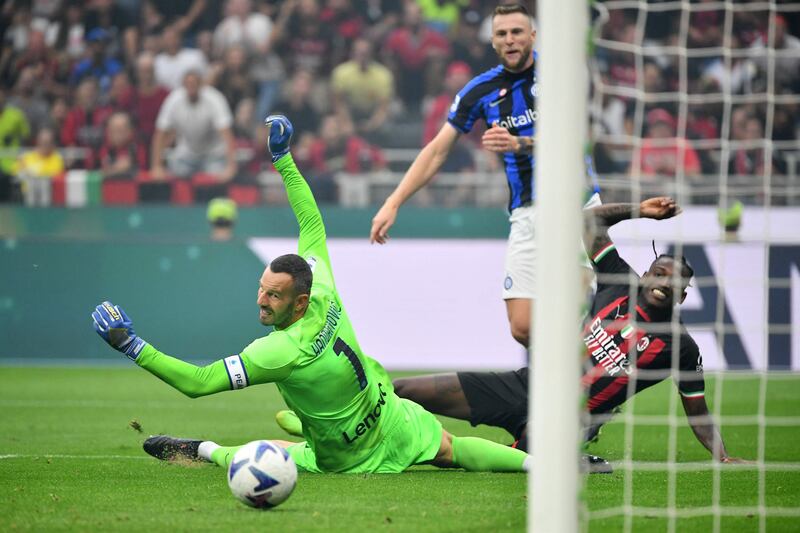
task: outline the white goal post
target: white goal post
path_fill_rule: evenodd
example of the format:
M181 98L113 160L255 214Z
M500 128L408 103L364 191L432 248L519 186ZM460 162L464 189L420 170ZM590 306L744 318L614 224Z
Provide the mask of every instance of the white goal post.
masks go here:
M531 363L533 378L529 395L529 412L533 416L529 428L534 467L529 475L528 506L528 531L570 533L578 530L579 465L580 373L579 345L581 292L579 257L582 222L581 208L585 175L583 155L587 126L588 77L586 63L586 38L588 27L588 10L585 2L566 4L557 0L543 0L538 3L537 25L540 29L537 38L538 60L535 87L539 88L536 104L538 112L535 153L536 221L537 270L536 275L536 298L533 306Z
M691 522L716 533L751 520L753 530L764 531L800 517L798 500L783 498L780 474L800 472L796 454L786 452L784 428L800 428L800 417L773 412L784 400L777 382L797 378L775 370L798 369L798 276L795 262L790 272L771 273L775 248L797 249L798 235L779 236L775 226L797 227L800 184L800 96L796 89L800 80L800 2L779 0L740 2L731 0L650 2L643 0L609 0L599 3L538 1L537 124L535 148L537 283L532 319L529 441L534 465L528 480L528 531L576 532L620 524L615 530L638 531L644 524L674 533ZM613 497L599 503L591 500L599 486L580 474L582 404L580 315L583 302L577 246L582 229L581 201L586 184L583 157L589 120L598 163L605 156L605 169L601 169L604 201L638 202L652 196L672 195L685 209L684 216L664 224L663 233L642 221L611 233L626 259L638 273L647 268L657 250L686 256L698 268L681 315L688 332L703 343L697 370L704 368L710 416L720 429L731 456L750 460L744 464L715 463L703 448L680 449L689 428L674 387L659 413L635 408L636 380L647 374L644 367L628 382L628 402L605 431L616 431ZM725 302L726 292L745 304L754 333L739 347L726 344L735 328ZM683 485L695 472L706 474L703 497L692 501ZM657 453L642 450L650 425L663 427ZM735 407L746 396L743 384L756 382L757 400L748 395L747 407ZM649 472L660 474L659 497L652 495ZM669 327L678 346L683 324L674 319ZM590 50L587 38L591 5L595 11ZM669 377L680 377L675 347ZM771 339L774 333L790 339L774 349ZM745 262L740 252L746 248L759 251ZM738 203L736 223L724 222ZM753 281L742 273L745 268L760 273Z

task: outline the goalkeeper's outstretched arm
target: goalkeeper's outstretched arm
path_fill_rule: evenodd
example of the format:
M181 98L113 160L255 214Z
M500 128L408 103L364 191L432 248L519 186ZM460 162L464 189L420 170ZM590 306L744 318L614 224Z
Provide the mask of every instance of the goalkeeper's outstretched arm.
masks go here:
M231 384L222 359L206 366L200 367L162 353L150 344L146 344L135 363L190 398L195 398L230 390Z
M187 396L194 398L234 389L244 388L249 385L279 381L286 378L293 370L293 361L283 358L274 358L275 364L263 364L274 360L267 356L262 357L262 364L256 365L245 356L234 355L201 367L164 354L138 336L134 331L132 321L120 307L109 302L104 302L97 306L92 315L95 330L111 347L126 355L138 365Z
M163 354L136 334L131 320L122 308L107 301L96 307L92 315L95 330L111 347L122 353L169 385L190 397L198 397L231 389L224 361L218 361L207 366L200 367Z
M302 256L307 252L312 252L318 255L322 253L327 261L326 234L322 217L316 202L308 184L297 168L290 152L290 145L293 129L291 122L285 117L281 115L270 115L265 121L269 129L269 149L271 153L273 163L282 177L287 193L288 200L298 222L299 228L298 254Z

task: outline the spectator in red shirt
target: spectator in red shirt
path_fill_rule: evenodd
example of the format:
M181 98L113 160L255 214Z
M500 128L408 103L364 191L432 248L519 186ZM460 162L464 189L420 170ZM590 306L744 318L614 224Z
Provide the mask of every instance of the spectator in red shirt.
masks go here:
M675 137L676 120L669 112L661 108L656 108L647 113L648 135L644 140L640 149L640 166L638 172L642 178L654 178L658 176L670 176L675 177L682 165L684 175L690 178L698 176L701 170L699 158L695 150L690 146L685 139Z
M130 118L126 112L116 112L109 118L106 130L106 142L100 150L98 156L101 171L106 179L131 179L136 176L139 170L147 168L147 155L144 146L136 140Z
M104 126L106 121L113 111L111 107L98 104L98 88L97 81L93 78L86 78L78 85L75 95L76 105L69 110L61 132L62 145L69 147L83 147L87 149L87 153L84 159L87 168L94 168L94 164L96 152L103 143Z
M691 12L689 20L688 39L688 47L693 48L703 48L714 47L722 45L723 39L724 18L725 14L724 10L720 9L718 10L711 10L695 11ZM714 2L714 0L701 0L701 3L709 4Z
M144 145L149 147L154 133L156 120L160 109L169 92L165 87L158 85L155 78L154 63L154 56L149 53L142 53L137 57L135 75L136 81L131 96L128 111L136 121L136 130L139 139Z
M455 61L448 66L444 84L444 91L432 101L425 112L422 146L427 145L437 134L448 117L450 107L458 91L466 85L473 77L472 71L467 63L460 61ZM474 168L473 150L479 149L481 142L481 133L480 128L475 128L468 134L458 140L450 155L440 169L441 172L461 172Z
M333 49L331 53L332 65L337 65L347 59L347 55L354 40L362 35L365 29L364 21L351 0L327 0L326 4L320 14L320 21L333 29Z
M345 115L330 114L323 119L318 137L311 141L308 151L306 164L314 178L311 181L310 185L319 202L336 203L338 198L334 175L339 172L352 173L361 173L385 168L386 162L383 154L380 149L354 134L354 127L350 119Z
M424 125L422 145L427 145L436 135L446 120L449 113L449 109L457 93L472 77L472 71L468 64L462 61L455 61L448 66L445 78L444 87L444 91L431 101L424 116Z
M337 172L358 173L381 169L385 167L386 163L384 156L379 148L372 145L362 138L354 134L354 128L350 119L342 115L331 114L324 118L321 125L318 138L310 145L310 160L312 171L322 174L328 174Z
M417 109L425 94L429 94L443 77L445 59L450 55L450 45L447 39L439 33L428 28L423 20L420 7L414 2L405 3L403 24L389 34L385 43L384 55L386 64L393 70L398 87L400 97L410 109Z
M123 70L113 76L107 96L106 100L108 104L115 111L127 111L130 107L132 98L133 88L130 78L127 72Z
M237 170L235 178L241 182L252 182L254 177L258 174L262 160L260 148L261 144L257 141L258 137L257 128L253 120L256 107L254 99L250 98L242 98L234 110L232 132L234 136L237 153ZM248 153L248 157L243 156Z

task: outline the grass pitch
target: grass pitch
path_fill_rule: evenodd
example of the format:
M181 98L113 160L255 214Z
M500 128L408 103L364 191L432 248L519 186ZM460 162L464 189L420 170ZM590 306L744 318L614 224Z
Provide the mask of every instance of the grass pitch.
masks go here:
M272 511L259 511L242 506L229 494L223 470L212 465L165 464L145 455L140 446L146 435L160 433L212 439L223 444L237 444L260 438L285 438L272 417L283 404L274 386L262 386L191 401L137 368L0 368L0 531L139 531L148 530L203 531L351 531L379 529L402 531L523 531L527 504L524 474L476 474L419 467L401 475L300 475L295 492L287 502ZM634 531L667 531L668 521L658 514L669 503L670 483L675 483L675 503L679 509L711 506L714 478L705 450L694 440L678 405L677 458L680 465L698 467L671 477L665 472L634 472L630 502L638 507L655 509L632 520ZM709 380L707 397L713 405L716 387L722 386L722 415L754 415L758 413L759 379L727 376ZM719 505L756 508L759 502L759 471L752 468L721 468L719 478ZM625 472L619 468L614 474L589 476L585 489L585 506L592 513L624 505ZM800 376L773 376L766 385L766 416L785 417L800 415ZM762 491L766 507L800 509L800 471L766 472ZM640 424L633 430L632 459L655 464L668 459L668 426ZM769 426L765 433L765 459L773 463L800 463L800 426ZM758 425L723 426L723 434L731 454L752 459L758 457ZM589 449L613 461L623 460L625 440L624 413L604 429L600 440ZM675 398L672 383L664 383L637 396L633 410L637 414L666 414ZM442 418L445 428L456 434L481 436L506 443L511 439L500 429L470 427L466 422ZM722 531L758 531L761 518L756 510L741 516L721 518ZM713 517L676 518L676 531L711 531ZM618 531L625 525L622 516L591 518L589 531ZM797 531L797 517L766 517L767 531Z

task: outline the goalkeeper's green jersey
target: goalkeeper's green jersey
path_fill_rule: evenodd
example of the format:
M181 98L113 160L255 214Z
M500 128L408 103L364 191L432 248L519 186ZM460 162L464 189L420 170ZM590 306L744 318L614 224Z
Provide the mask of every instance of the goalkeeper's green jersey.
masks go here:
M135 362L190 396L201 395L275 381L286 403L301 419L305 438L316 456L317 466L323 471L347 471L369 462L372 454L405 416L387 373L379 363L364 354L336 289L331 268L322 218L309 187L297 169L291 157L287 154L275 164L284 179L289 201L300 226L298 253L312 266L313 278L308 308L304 316L288 327L253 341L241 353L201 368L164 355L148 344Z

